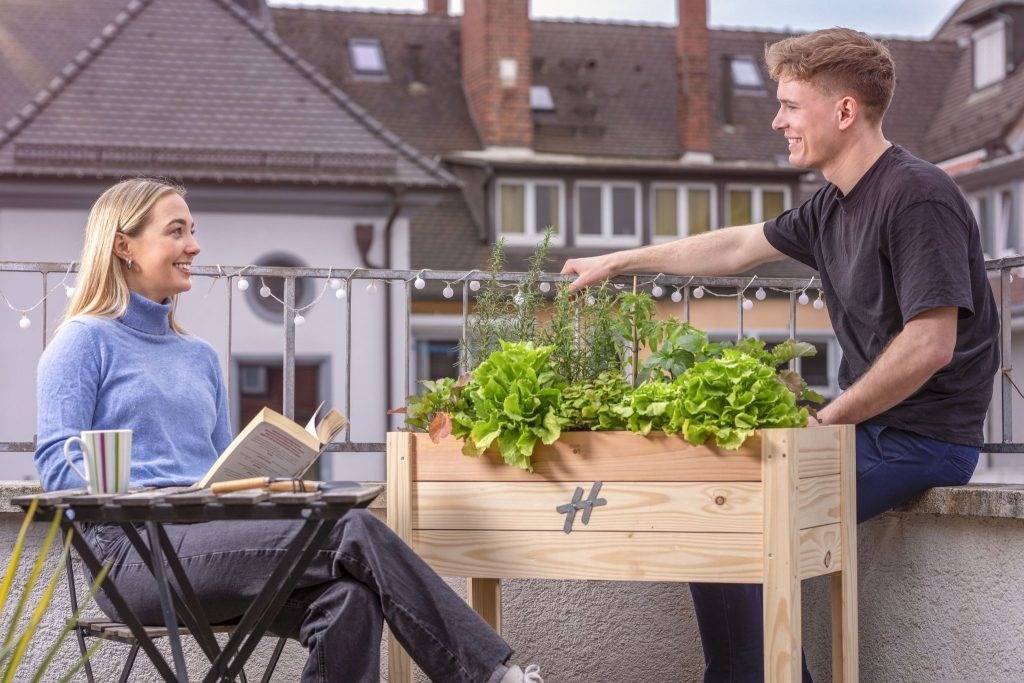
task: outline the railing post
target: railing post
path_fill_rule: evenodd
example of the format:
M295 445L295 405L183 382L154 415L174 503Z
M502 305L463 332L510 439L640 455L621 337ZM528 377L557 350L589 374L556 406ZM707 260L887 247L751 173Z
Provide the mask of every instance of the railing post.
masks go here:
M284 277L284 299L283 315L284 337L283 372L283 414L290 419L294 419L295 407L295 339L295 275Z

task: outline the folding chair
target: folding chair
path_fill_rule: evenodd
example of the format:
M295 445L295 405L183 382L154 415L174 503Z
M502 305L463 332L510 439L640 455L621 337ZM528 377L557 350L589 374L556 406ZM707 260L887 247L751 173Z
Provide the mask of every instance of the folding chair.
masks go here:
M73 625L81 653L84 658L88 648L85 639L91 637L129 644L130 648L117 683L126 683L133 668L140 646L138 641L127 626L122 623L109 621L106 617L83 617L76 620ZM261 679L261 683L269 683L288 638L282 636L278 639L270 659ZM67 559L67 580L73 614L79 610L74 571L74 564L69 552ZM146 626L145 631L153 639L167 636L166 627ZM234 629L234 625L212 625L212 630L216 633L231 633ZM95 683L91 663L87 661L84 666L88 683ZM247 679L244 671L239 671L240 683L247 683ZM180 633L188 635L187 629L181 628Z

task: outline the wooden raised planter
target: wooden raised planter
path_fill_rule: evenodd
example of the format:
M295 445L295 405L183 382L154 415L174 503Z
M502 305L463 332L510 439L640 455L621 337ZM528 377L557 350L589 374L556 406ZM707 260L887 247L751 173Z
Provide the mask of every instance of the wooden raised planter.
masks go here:
M709 446L693 447L679 437L659 435L642 438L627 432L567 432L553 446L539 446L533 457L532 474L507 466L495 452L474 459L461 455L461 442L450 438L434 445L426 434L395 432L387 436L387 523L441 575L469 577L468 597L473 607L500 632L501 578L583 579L740 583L764 584L765 681L798 683L801 679L801 580L825 574L832 574L833 681L857 682L856 542L855 537L855 430L851 425L802 429L761 430L736 451L721 451ZM391 683L410 681L412 672L407 656L392 638L389 675ZM575 512L570 534L565 532L567 515Z

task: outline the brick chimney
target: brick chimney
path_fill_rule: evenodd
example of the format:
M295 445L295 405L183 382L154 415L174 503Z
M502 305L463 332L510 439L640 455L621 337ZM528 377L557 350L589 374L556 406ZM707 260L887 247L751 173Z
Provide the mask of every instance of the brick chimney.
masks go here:
M711 106L709 64L709 34L707 26L707 0L678 0L679 21L676 39L678 90L678 129L681 154L684 161L711 161Z
M462 79L472 115L485 146L531 147L533 140L533 123L530 105L530 90L532 77L530 20L528 12L529 0L465 0L461 26L461 57Z
M449 12L449 5L448 0L427 0L426 7L426 14L430 15L447 16Z

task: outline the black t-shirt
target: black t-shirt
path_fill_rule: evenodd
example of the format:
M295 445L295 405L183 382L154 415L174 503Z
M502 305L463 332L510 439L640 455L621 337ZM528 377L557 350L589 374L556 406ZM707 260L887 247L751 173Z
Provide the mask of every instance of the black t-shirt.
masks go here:
M775 249L819 271L828 311L843 354L838 383L844 390L861 377L908 321L927 309L958 306L957 338L952 362L935 373L917 392L872 420L947 442L979 446L983 443L982 425L991 399L993 376L998 366L998 313L986 275L979 230L967 201L946 173L894 145L879 158L846 197L833 184L824 185L808 202L765 223L765 236Z

